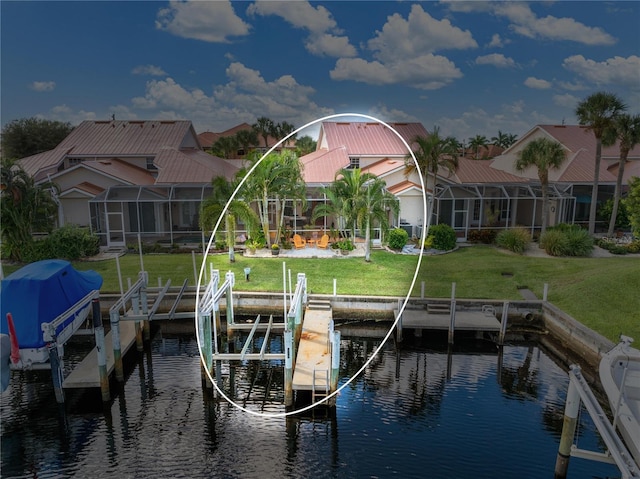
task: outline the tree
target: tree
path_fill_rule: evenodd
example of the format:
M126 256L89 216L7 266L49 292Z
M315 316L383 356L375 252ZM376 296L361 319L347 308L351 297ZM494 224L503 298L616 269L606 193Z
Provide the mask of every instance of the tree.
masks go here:
M286 201L305 202L306 196L306 186L302 176L301 164L294 152L284 151L280 153L273 152L262 159L257 155L253 155L251 168L260 162L247 179L242 193L248 201L256 201L258 214L267 245L271 246L271 239L269 233L269 208L270 200L275 203L275 213L276 223L275 242L277 243L281 235L284 218L284 212Z
M284 139L286 137L294 131L295 131L295 126L285 121L277 124L273 128L272 136L280 140ZM295 135L288 141L295 140Z
M615 118L626 109L626 105L621 101L617 95L605 92L596 92L579 103L576 108L575 113L579 121L579 125L585 125L588 129L592 131L596 139L596 144L594 176L590 209L588 230L590 234L594 234L595 227L598 193L598 187L603 137L608 130L612 129Z
M235 261L234 251L235 239L235 228L237 220L241 220L246 224L248 236L251 236L251 233L258 223L258 219L256 214L248 203L237 197L231 199L242 178L239 174L233 181L227 181L226 177L220 176L214 177L212 180L213 191L211 196L205 198L201 205L200 212L200 226L203 231L211 231L213 230L221 215L225 215L224 219L226 236L226 242L229 249L229 258L230 262Z
M454 137L448 137L444 138L439 136L439 127L435 126L432 133L427 137L417 136L411 141L417 145L414 154L417 162L417 166L413 161L413 157L409 154L405 156L405 176L408 176L419 168L423 176L423 181L426 189L425 194L427 197L427 215L424 227L425 232L429 230L433 213L436 178L441 167L446 168L450 173L456 171L458 167L457 145L458 143Z
M549 169L558 169L566 157L565 152L561 144L547 138L539 138L530 142L518 155L515 165L516 170L522 171L531 166L536 167L541 186L543 204L541 234L545 233L548 223L548 183Z
M19 159L47 151L53 149L69 135L73 128L70 123L33 118L27 118L10 121L2 130L2 157L6 159Z
M269 148L268 140L269 136L273 131L275 126L273 121L268 118L263 116L257 119L256 123L252 125L253 130L264 139L264 147Z
M640 142L640 115L619 114L614 123L615 133L619 142L620 155L618 172L614 195L613 204L608 231L609 236L613 235L617 217L621 195L624 170L629 152Z
M245 156L254 148L258 146L259 144L258 136L255 130L240 130L235 134L236 144L238 148L242 150Z
M379 178L375 177L364 182L362 187L365 191L362 195L362 199L359 203L356 218L359 228L365 230L365 261L370 263L371 235L371 229L373 224L378 224L384 234L389 228L389 209L396 218L399 214L399 203L398 199L386 190L386 182Z
M33 179L21 168L8 161L3 161L0 167L0 232L2 240L2 255L16 261L21 261L24 254L33 242L33 232L50 232L53 227L57 206L53 200L49 190L55 186L49 183L41 185L36 185Z
M636 237L640 238L640 177L632 177L629 181L629 188L627 196L623 201L627 211L633 232Z
M513 134L508 134L504 133L499 130L498 135L491 138L491 142L495 145L505 149L509 148L517 139L517 135Z
M318 143L309 136L304 136L296 140L296 150L299 156L303 156L312 152L316 150L317 144Z
M488 141L486 137L482 135L477 135L474 137L469 139L469 146L475 151L474 159L479 159L479 151L481 147L487 147Z
M213 144L211 149L213 154L216 156L227 159L233 158L237 157L238 143L236 136L229 136L221 137Z

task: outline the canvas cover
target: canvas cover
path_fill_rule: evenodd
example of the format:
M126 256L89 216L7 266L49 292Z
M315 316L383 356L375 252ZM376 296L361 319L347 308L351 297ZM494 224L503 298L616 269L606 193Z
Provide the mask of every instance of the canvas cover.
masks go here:
M93 290L99 290L102 285L102 277L96 271L76 271L67 260L44 260L27 265L1 280L0 316L0 333L9 334L6 313L11 311L20 349L27 348L39 348L45 345L41 328L42 323L50 322L72 306Z

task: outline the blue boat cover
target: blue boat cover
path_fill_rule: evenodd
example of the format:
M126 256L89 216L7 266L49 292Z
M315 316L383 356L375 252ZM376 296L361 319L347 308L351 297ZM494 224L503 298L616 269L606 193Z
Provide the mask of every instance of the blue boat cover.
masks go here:
M67 260L44 260L29 264L9 275L1 281L0 316L0 333L9 334L6 313L12 313L13 320L20 349L31 348L42 348L45 344L41 327L42 323L50 322L67 310L93 290L99 290L103 281L101 275L94 271L76 271Z

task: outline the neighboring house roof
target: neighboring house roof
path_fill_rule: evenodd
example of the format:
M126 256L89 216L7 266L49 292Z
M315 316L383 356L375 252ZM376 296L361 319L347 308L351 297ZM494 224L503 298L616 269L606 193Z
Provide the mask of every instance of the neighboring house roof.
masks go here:
M158 169L158 173L155 183L160 184L185 183L203 183L210 182L213 177L218 176L223 176L228 179L232 179L239 168L222 159L214 156L200 150L190 150L182 151L172 148L163 148L158 154L154 162Z
M493 144L490 144L486 146L480 146L476 155L475 148L469 147L464 148L464 158L475 159L476 157L479 159L489 159L498 156L504 152L504 148Z
M384 159L362 168L362 172L368 172L378 177L383 177L394 171L405 168L405 164L404 160L396 159L384 158Z
M252 131L253 127L246 122L235 126L222 132L209 132L209 131L198 134L199 141L203 148L210 149L217 140L223 137L233 136L240 131L246 130L247 131ZM267 138L269 147L274 145L281 139L277 139L269 135ZM264 148L268 145L265 145L264 138L258 134L258 148Z
M117 158L112 159L103 159L95 161L86 161L73 168L85 168L92 169L115 178L119 180L130 184L147 185L154 183L154 178L148 171L130 164Z
M318 149L326 149L330 150L345 145L349 156L387 156L404 157L408 152L406 145L391 129L381 123L373 122L322 122L318 143ZM419 123L388 123L411 147L412 140L417 136L428 136L427 130Z
M527 182L529 178L525 178L507 172L492 168L493 160L476 160L465 158L458 158L458 168L456 172L448 176L445 169L437 175L443 178L451 180L456 183L471 184L502 183L500 184Z
M415 189L421 192L422 188L420 185L408 180L406 180L392 186L388 188L388 191L393 194L396 195L402 194L412 189Z

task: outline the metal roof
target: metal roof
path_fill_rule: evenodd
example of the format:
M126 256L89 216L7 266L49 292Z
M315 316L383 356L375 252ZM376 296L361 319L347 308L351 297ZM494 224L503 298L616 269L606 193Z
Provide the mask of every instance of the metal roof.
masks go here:
M400 138L389 128L381 123L373 122L322 122L318 145L329 150L342 146L346 147L349 156L390 156L403 157L409 153L408 149ZM412 140L417 136L428 136L427 130L419 123L388 123L411 147Z

